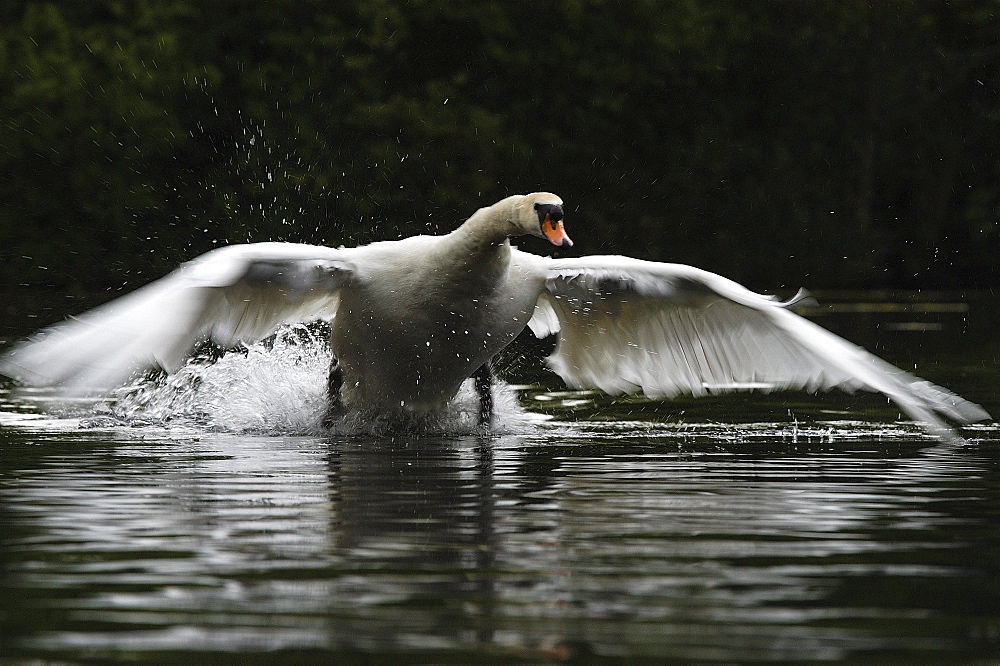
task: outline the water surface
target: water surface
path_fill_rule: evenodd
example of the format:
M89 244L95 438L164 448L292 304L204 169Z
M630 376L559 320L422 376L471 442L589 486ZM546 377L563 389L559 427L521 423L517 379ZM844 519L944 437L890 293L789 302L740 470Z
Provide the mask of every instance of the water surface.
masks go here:
M965 430L965 444L942 444L898 418L898 411L876 396L745 395L668 402L624 401L534 384L503 391L499 434L481 437L470 424L468 399L438 432L419 435L313 432L321 397L322 351L279 344L118 396L127 409L56 405L43 392L0 398L0 657L53 660L422 662L668 660L880 660L939 663L1000 658L1000 429L990 423ZM922 373L999 412L991 340L965 311L916 317L910 311L879 323L945 323L940 327L871 325L866 342L899 364L914 357Z

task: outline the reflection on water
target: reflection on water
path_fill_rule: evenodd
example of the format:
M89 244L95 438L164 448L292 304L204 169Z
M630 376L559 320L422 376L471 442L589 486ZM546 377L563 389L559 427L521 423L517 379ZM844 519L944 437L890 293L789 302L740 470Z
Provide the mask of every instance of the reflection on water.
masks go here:
M996 655L1000 629L993 608L998 587L996 434L960 448L931 445L926 440L809 439L740 442L665 427L554 422L526 435L493 438L343 439L252 437L150 429L62 432L54 428L6 428L0 479L3 621L7 655L67 659L119 656L161 658L183 652L381 657L391 659L560 659L576 655L726 659L800 659L874 655L934 658Z

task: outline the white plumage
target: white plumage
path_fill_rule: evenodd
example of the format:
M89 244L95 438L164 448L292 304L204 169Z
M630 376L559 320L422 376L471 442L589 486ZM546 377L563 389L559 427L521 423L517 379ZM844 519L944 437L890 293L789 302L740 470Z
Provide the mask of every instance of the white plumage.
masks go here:
M224 347L260 340L282 323L324 319L332 322L331 346L343 369L343 400L347 408L383 414L424 413L444 408L463 382L528 326L537 336L558 335L550 366L569 386L659 397L743 389L870 390L885 392L914 420L943 437L953 436L947 421L965 423L990 418L981 407L897 368L788 310L787 304L752 292L726 278L693 267L612 256L552 259L511 248L508 237L532 233L559 245L571 243L562 228L562 201L553 194L513 196L480 210L450 235L420 236L350 249L283 243L236 245L208 252L162 279L81 316L56 325L9 349L0 359L0 372L32 385L53 385L72 392L112 389L149 366L175 371L198 344L208 339Z

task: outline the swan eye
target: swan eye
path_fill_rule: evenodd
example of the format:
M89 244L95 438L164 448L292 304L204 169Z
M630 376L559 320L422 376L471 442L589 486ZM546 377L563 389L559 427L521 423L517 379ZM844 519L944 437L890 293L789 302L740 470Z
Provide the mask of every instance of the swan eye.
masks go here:
M558 204L535 203L534 208L538 216L539 224L542 225L548 220L554 230L558 222L562 220L564 216L562 206Z

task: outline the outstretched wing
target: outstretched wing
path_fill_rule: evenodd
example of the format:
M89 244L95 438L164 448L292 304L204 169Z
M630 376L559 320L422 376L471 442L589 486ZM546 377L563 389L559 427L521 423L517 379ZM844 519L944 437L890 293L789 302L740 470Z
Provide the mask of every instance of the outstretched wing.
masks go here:
M209 339L223 347L258 341L282 323L334 317L340 287L356 279L349 250L287 243L261 243L223 247L200 256L159 280L82 315L49 327L31 339L18 343L0 357L0 372L30 385L59 386L70 393L114 388L138 371L158 366L170 372L177 369L197 345Z
M743 389L872 390L884 392L914 419L943 435L951 432L942 417L965 423L990 418L984 409L942 388L911 375L788 310L785 303L757 294L726 278L688 266L643 261L619 256L551 260L544 290L529 325L538 337L558 333L558 343L548 363L571 387L598 388L613 394L640 391L651 397L666 397L682 394L702 394Z

